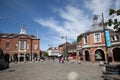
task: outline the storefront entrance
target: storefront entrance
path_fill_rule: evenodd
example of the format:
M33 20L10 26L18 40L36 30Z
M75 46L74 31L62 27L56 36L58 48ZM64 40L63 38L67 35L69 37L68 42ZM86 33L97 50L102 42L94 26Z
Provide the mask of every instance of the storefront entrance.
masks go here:
M90 56L89 51L86 50L85 53L85 59L86 61L90 61Z
M120 61L120 48L114 48L113 51L113 55L114 61Z
M105 58L104 51L100 49L97 49L95 52L95 61L105 61Z

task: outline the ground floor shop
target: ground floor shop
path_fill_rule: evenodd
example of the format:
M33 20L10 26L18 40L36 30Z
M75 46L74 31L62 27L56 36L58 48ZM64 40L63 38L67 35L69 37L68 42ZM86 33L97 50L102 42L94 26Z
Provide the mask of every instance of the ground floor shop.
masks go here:
M9 62L23 62L32 61L36 61L40 60L41 56L40 53L24 53L26 52L18 53L20 52L16 53L18 52L12 53L8 52L10 53L5 53L5 55L7 55L9 59Z
M96 62L97 61L106 61L107 63L108 59L111 63L111 61L114 62L119 62L120 60L120 46L118 46L114 47L108 48L108 52L107 54L106 52L106 48L104 47L99 47L89 48L85 48L80 51L77 51L77 54L80 56L81 60L86 61ZM108 57L107 55L108 54Z

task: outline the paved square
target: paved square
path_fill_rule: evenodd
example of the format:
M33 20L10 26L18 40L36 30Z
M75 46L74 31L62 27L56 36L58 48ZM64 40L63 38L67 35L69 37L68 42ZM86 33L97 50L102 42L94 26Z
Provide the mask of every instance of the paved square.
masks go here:
M10 64L10 68L5 70L0 71L0 80L68 80L67 77L68 73L73 72L77 72L80 77L80 80L104 80L100 77L102 74L101 65L100 67L98 63L84 62L80 63L82 64L72 63L70 63L66 62L62 64L63 63L58 63L58 61L53 62L53 61L49 60L51 61L37 62L33 63L31 62L21 63L23 62L16 64L12 63Z

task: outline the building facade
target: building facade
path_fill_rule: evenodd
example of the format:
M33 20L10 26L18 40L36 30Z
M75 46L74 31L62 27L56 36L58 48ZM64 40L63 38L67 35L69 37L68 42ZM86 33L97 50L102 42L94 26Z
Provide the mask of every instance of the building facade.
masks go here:
M20 34L10 33L0 33L0 48L2 48L5 55L9 55L10 62L11 61L18 61L16 62L22 61L26 62L27 61L37 60L39 58L40 52L40 39L39 39L35 36L34 35L26 34L26 32L24 28L21 28L21 30Z
M63 54L67 51L69 50L67 50L69 45L72 45L68 42L67 42L65 43L64 43L58 46L59 53L62 54Z
M77 48L76 44L72 44L70 45L69 45L67 49L68 51L69 57L72 57L73 59L77 59L79 55L77 55L76 46Z
M59 57L60 56L59 51L57 47L51 47L47 50L49 57Z
M113 30L109 29L105 29L108 30L110 33L111 46L110 47L106 47L104 33L104 29L102 28L97 28L99 29L95 29L81 34L83 36L80 42L78 42L77 47L77 54L80 55L81 58L83 58L83 61L89 61L93 62L98 61L106 61L107 63L108 59L110 61L120 61L120 53L119 55L120 49L120 33L115 33Z

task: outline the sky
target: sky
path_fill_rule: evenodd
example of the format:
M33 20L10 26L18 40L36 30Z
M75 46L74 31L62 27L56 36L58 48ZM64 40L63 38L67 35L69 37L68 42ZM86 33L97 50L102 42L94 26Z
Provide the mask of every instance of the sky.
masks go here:
M65 43L65 36L67 36L67 41L72 43L72 42L76 41L78 35L87 31L92 28L93 19L94 15L100 15L100 17L102 13L104 14L104 18L105 20L109 19L109 9L120 9L120 0L0 0L0 32L7 33L20 33L20 30L23 25L25 25L27 34L32 34L40 38L40 49L42 50L46 50L50 47L55 47L60 45L61 44ZM64 38L63 39L60 37L64 36Z

